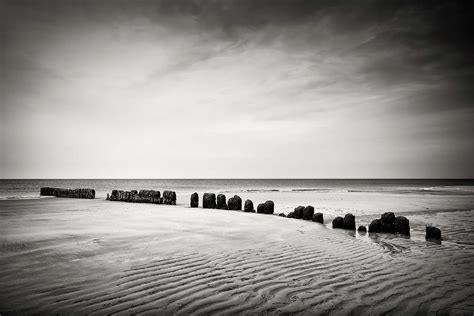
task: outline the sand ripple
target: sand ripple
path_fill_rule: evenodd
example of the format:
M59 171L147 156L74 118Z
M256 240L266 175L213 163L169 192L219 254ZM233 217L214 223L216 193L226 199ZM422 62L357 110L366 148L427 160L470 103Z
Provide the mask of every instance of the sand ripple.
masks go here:
M1 312L71 314L178 314L182 315L237 314L285 314L290 313L313 314L424 314L441 312L470 313L474 311L474 271L471 266L474 256L473 248L461 248L381 235L358 239L347 232L328 229L318 224L266 216L259 217L268 226L283 222L293 227L283 240L256 240L255 245L246 244L241 247L231 247L226 251L205 251L199 248L176 255L156 252L153 256L147 249L156 247L140 240L155 241L153 235L121 239L114 244L104 236L100 238L64 236L39 242L3 240L0 279ZM63 248L61 241L69 245L74 242L82 245L73 251ZM229 211L215 216L240 216ZM107 260L121 263L111 268L107 266ZM111 256L110 253L125 253L125 256ZM259 214L241 220L254 220ZM83 262L72 268L71 262ZM57 271L51 278L51 269ZM464 235L467 228L458 233ZM450 237L457 233L451 230Z
M202 314L283 313L374 314L391 313L436 312L446 310L473 310L469 303L474 301L474 276L470 265L473 254L457 251L451 254L448 262L456 267L454 271L447 269L448 263L436 256L436 246L429 247L428 252L418 256L393 256L396 245L387 246L388 241L381 241L381 248L376 244L369 244L342 233L331 233L330 237L293 240L282 243L267 243L256 249L244 249L214 256L195 253L152 260L146 264L134 265L99 286L91 286L86 282L71 282L58 287L42 284L25 290L31 293L29 307L22 304L18 312L40 311L64 314L74 311L83 314L147 313ZM22 290L2 288L2 295L12 291L22 296ZM5 281L5 270L1 278Z

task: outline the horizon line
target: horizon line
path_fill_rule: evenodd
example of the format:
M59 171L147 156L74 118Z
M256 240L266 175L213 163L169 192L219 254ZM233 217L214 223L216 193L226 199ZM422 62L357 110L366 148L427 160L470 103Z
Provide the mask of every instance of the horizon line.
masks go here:
M331 178L311 178L306 178L0 178L0 181L15 180L474 180L474 178L443 178L439 177L427 178L423 178L387 177L361 178L351 177L345 178L341 177Z

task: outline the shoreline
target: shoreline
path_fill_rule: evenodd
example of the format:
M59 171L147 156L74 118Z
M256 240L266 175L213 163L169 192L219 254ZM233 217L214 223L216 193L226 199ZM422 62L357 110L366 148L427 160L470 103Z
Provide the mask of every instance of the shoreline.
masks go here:
M443 232L443 242L451 243L462 242L464 240L458 240L450 234L450 230L455 230L454 227L464 220L462 219L451 222L445 219L446 213L455 219L455 213L460 213L460 217L469 221L472 215L474 219L474 205L472 208L450 209L437 209L421 208L410 210L395 211L395 215L401 215L406 216L410 221L411 235L406 238L421 242L425 242L425 225L430 225L439 226L445 234ZM360 212L356 209L319 207L315 206L315 212L322 212L324 216L324 221L323 226L332 230L332 220L337 216L343 216L347 213L351 212L356 214L356 228L360 225L368 227L371 221L380 217L382 212L396 210L397 208L381 210L381 213L367 212ZM82 202L81 199L77 199L46 196L39 196L39 198L30 199L0 200L0 206L5 205L10 205L23 202L29 205L35 202L41 202L46 200L71 201L77 201ZM125 206L129 204L145 205L148 203L135 203L120 201L110 201L106 200L101 197L97 197L89 200L94 201L101 201L107 203L111 202L121 204ZM286 215L294 209L291 207L280 209L277 204L273 216L278 216L279 212ZM203 209L201 204L198 208L191 208L187 203L178 203L174 207L194 210L199 209ZM369 232L365 233L360 233L356 231L354 236L365 238L374 234ZM145 207L156 207L157 210L166 205L158 204L152 204ZM213 209L213 211L228 212L236 212L245 213L242 211L237 211ZM269 214L254 214L258 216L267 215ZM291 219L298 221L304 221L301 219ZM402 235L397 237L405 238Z

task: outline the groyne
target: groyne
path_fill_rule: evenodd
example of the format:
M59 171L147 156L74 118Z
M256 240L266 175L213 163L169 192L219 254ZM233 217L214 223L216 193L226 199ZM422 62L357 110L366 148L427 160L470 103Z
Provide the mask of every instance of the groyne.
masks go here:
M43 196L51 196L63 198L67 198L90 199L94 199L95 197L95 191L94 189L84 188L73 189L59 188L45 187L41 187L40 190L40 195Z
M136 203L148 203L159 204L176 205L176 193L173 191L164 191L162 197L160 191L154 190L139 190L141 191L133 190L129 191L117 190L112 190L112 192L107 199L111 201L116 201Z

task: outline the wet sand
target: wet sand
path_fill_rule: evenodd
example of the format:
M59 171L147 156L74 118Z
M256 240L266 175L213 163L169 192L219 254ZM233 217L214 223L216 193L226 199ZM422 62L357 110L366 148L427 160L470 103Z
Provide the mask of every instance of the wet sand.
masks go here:
M372 314L392 313L397 314L433 313L474 314L474 238L473 211L415 212L404 214L411 220L413 232L410 239L381 234L371 235L332 229L327 225L275 216L230 211L193 209L187 207L111 202L100 200L77 200L49 198L37 200L0 201L0 313L109 314L119 313L228 314L262 313L281 314L285 313ZM422 228L425 222L443 222L443 234L447 238L440 244L424 241Z

